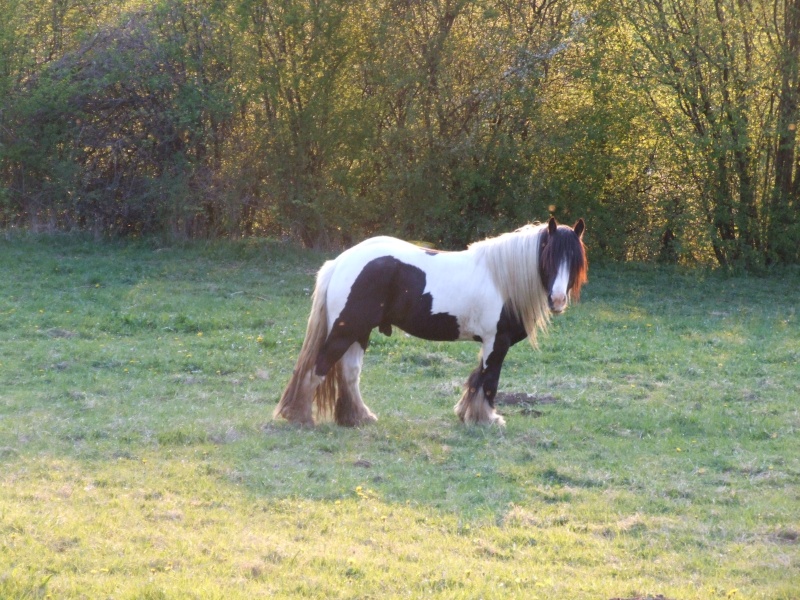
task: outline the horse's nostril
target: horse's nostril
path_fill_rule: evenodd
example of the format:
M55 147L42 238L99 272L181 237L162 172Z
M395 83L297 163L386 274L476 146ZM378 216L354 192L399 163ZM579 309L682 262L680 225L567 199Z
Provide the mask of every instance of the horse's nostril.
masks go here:
M563 312L566 307L567 303L567 299L566 295L562 294L551 294L548 298L551 311L558 313Z

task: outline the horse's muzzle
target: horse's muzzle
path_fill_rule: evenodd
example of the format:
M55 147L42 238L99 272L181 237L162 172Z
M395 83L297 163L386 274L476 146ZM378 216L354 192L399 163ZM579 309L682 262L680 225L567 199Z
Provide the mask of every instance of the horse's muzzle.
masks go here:
M567 308L568 302L568 296L560 294L554 295L548 295L548 302L551 312L558 314L562 313Z

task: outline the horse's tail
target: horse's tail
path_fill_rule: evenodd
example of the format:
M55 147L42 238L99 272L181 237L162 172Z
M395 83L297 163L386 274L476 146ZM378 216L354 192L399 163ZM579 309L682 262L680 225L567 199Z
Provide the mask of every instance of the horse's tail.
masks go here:
M312 400L316 402L318 415L331 414L335 405L336 397L336 376L326 376L322 383L314 387L315 371L317 357L328 335L327 290L336 265L334 260L326 262L318 273L312 300L312 306L305 336L292 376L273 413L274 417L282 416L287 419L305 424L313 424L311 409Z

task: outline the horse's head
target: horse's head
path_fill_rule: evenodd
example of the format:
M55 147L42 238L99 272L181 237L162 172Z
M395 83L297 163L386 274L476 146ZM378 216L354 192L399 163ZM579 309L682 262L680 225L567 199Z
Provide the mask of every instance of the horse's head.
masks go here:
M539 270L542 282L547 291L550 310L555 313L561 313L567 308L570 296L579 299L581 286L587 281L588 264L582 238L585 228L584 219L579 219L572 228L557 224L555 218L550 218L547 227L541 232L539 255Z

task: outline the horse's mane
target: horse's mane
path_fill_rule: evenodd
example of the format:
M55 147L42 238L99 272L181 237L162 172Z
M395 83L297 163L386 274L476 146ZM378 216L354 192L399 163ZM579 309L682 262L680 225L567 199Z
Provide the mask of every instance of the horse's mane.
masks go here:
M472 244L468 247L475 252L478 260L484 260L493 278L494 283L504 300L520 320L524 326L531 344L536 347L538 331L546 329L550 318L550 313L546 289L542 284L539 269L540 236L547 226L540 224L532 224L494 238L489 238Z

